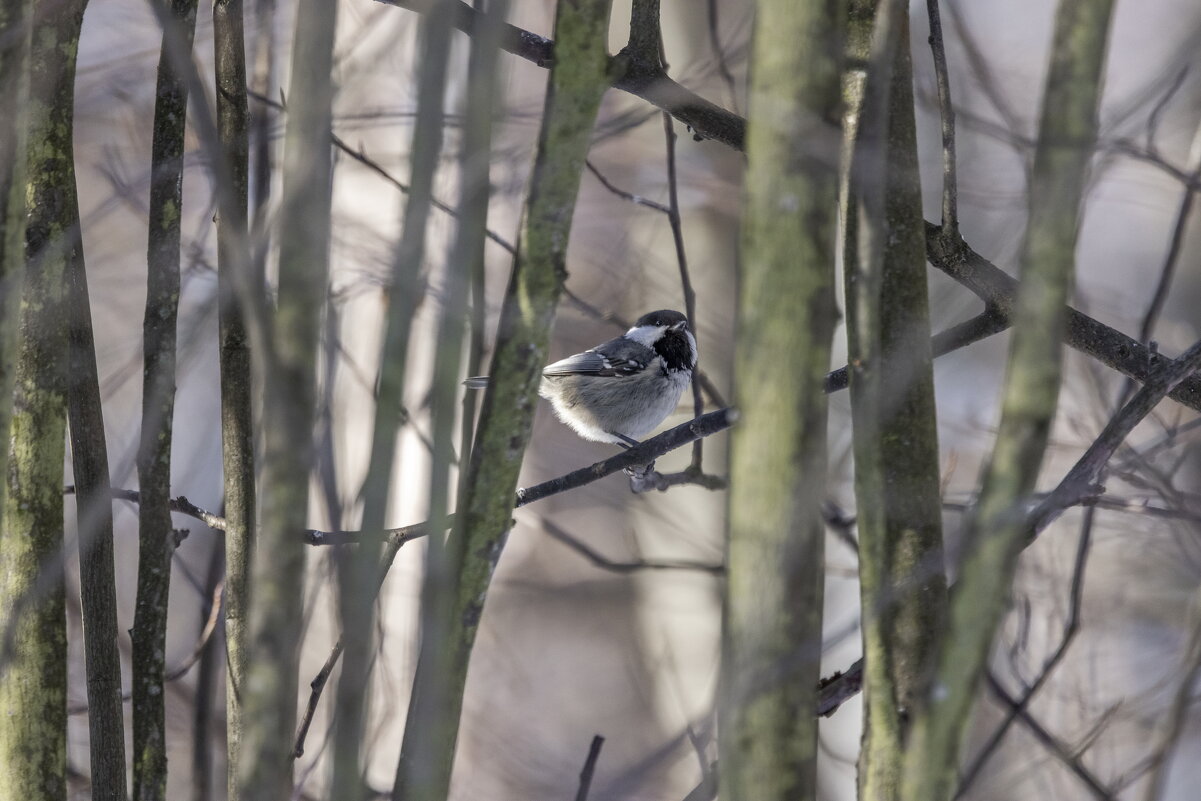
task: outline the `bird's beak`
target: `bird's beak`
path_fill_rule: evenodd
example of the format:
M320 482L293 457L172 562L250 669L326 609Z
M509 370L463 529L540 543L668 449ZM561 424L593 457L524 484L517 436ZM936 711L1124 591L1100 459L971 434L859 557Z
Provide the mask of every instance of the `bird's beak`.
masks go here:
M687 321L681 321L670 326L670 330L675 331L682 331L688 327Z

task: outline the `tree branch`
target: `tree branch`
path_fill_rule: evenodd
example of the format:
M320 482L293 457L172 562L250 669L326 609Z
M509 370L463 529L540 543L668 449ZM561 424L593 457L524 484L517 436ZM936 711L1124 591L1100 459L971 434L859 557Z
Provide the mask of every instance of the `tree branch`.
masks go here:
M744 148L746 120L705 99L669 78L660 64L645 61L625 53L614 58L616 69L612 71L612 86L646 100L688 126L696 137L714 140L740 151ZM509 24L505 24L501 40L502 49L544 68L553 64L554 41ZM460 31L473 35L479 22L479 12L464 3L453 0L454 14L452 23ZM377 0L382 3L427 14L439 0Z

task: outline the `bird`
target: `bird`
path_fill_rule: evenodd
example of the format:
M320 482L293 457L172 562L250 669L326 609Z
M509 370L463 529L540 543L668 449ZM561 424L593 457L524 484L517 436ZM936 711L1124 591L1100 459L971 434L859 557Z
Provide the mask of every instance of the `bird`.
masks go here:
M686 316L678 311L665 309L644 314L622 335L546 366L543 370L539 394L550 402L558 418L586 440L615 444L623 448L639 444L639 439L654 430L676 407L683 392L690 384L698 355L696 341ZM487 387L488 376L468 378L464 383L469 388Z

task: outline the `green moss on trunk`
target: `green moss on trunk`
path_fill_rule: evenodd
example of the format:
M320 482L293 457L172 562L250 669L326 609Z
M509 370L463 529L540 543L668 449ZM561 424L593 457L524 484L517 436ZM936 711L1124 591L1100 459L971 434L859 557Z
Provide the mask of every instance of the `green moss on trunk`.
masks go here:
M815 709L821 651L824 533L820 515L826 472L826 401L823 386L837 314L834 295L839 110L844 4L833 0L811 3L774 0L758 4L752 57L746 189L735 379L742 418L732 438L727 579L724 620L720 737L722 798L731 801L777 801L816 798L817 727Z
M1022 510L1034 488L1057 404L1067 300L1072 281L1075 245L1085 172L1095 142L1100 85L1112 6L1111 0L1062 0L1057 15L1030 195L1030 219L1021 255L1021 276L997 442L984 475L979 507L966 526L967 549L951 599L949 622L938 656L936 673L924 707L916 719L904 769L903 798L909 801L943 801L954 794L960 748L975 691L985 667L1027 533Z
M858 171L848 164L844 201L848 355L853 421L865 685L864 724L859 766L859 798L880 801L899 797L907 714L918 699L946 612L946 584L942 561L941 500L921 201L917 159L907 15L900 13L895 19L893 54L886 63L867 51L855 54L862 63L885 66L887 75L850 72L844 87L848 99L846 140L853 159L869 161L880 156L867 148L883 146L883 182L875 170ZM852 26L862 32L854 40L865 47L875 9L857 7ZM865 109L865 86L876 80L887 81L887 102ZM859 125L884 127L883 143L859 138ZM866 193L879 193L874 202L866 202ZM851 175L866 176L852 186ZM883 113L885 121L864 116Z
M54 6L55 13L36 26L30 56L25 244L26 274L20 297L18 354L14 373L7 492L0 518L0 628L4 633L4 669L0 679L0 797L11 799L65 799L67 665L65 604L62 581L63 509L62 491L64 462L67 358L64 265L80 246L75 199L72 136L75 59L84 6L83 2Z
M454 530L443 550L434 545L427 575L422 649L393 798L406 801L443 801L447 794L470 653L480 621L492 572L510 525L519 470L531 428L541 370L545 363L550 326L566 275L566 254L580 177L601 98L610 81L606 43L611 0L559 0L555 21L556 59L550 75L521 244L505 299L491 373L495 377L485 398L465 490Z

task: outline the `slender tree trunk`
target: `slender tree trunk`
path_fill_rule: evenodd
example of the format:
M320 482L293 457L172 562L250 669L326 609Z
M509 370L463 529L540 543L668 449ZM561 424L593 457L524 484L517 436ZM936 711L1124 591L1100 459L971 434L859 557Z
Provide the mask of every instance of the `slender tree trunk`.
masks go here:
M197 666L196 685L193 703L192 774L191 801L210 801L213 797L212 769L213 757L213 723L217 706L215 697L218 691L217 677L221 670L220 663L225 660L220 648L222 638L219 632L213 632L204 647ZM213 611L210 604L221 600L212 598L224 576L226 567L224 540L218 539L213 546L204 585L205 604L201 605L200 627L202 634Z
M360 752L366 709L374 615L375 582L384 538L384 527L401 415L412 316L421 292L420 278L425 252L427 220L431 205L433 181L442 148L443 108L450 37L450 3L441 2L419 20L418 105L410 156L411 178L404 210L404 227L393 261L387 308L370 460L363 489L364 507L360 547L341 554L338 563L340 611L344 651L342 672L337 686L334 745L333 796L354 801L365 798L368 791L361 778Z
M845 139L850 157L843 205L849 375L853 418L865 687L863 740L859 764L859 798L883 801L899 797L907 715L917 699L945 616L946 586L942 557L940 485L922 217L914 116L908 18L903 5L886 2L856 6L851 17L854 60L887 68L881 73L850 73L846 82ZM876 53L868 47L872 22L889 25L892 42L877 41ZM893 14L893 19L876 21L883 14Z
M134 623L131 633L133 648L133 794L135 801L165 800L167 785L166 742L163 682L171 561L175 546L169 502L172 430L175 395L176 327L180 280L183 156L187 98L186 84L173 65L171 48L190 52L198 0L171 0L169 17L163 15L164 29L157 76L153 130L149 213L147 293L143 331L144 364L141 435L137 463L140 490L138 587Z
M227 792L229 801L238 801L238 753L242 724L241 695L246 663L245 624L255 530L255 476L251 352L242 306L235 290L237 283L232 270L253 270L247 241L248 165L248 111L243 0L218 0L213 5L217 122L222 151L232 180L230 209L218 219L219 357L220 361L222 446L226 528L225 533L225 635L227 654L226 733L227 745Z
M943 801L954 795L959 752L976 687L986 667L991 644L1004 610L1019 554L1028 537L1024 509L1037 478L1057 404L1061 367L1061 344L1074 265L1074 255L1085 172L1095 144L1100 86L1112 7L1112 0L1062 0L1058 8L1030 196L1030 219L1021 254L1022 269L997 442L985 472L979 505L965 526L967 549L951 600L949 620L938 654L933 686L916 718L904 768L903 798L907 801Z
M265 441L261 526L255 552L269 556L253 559L253 578L248 617L246 673L241 689L243 727L238 761L239 797L245 801L281 801L290 797L292 782L291 734L295 731L302 601L305 570L305 545L298 535L306 522L314 413L317 337L327 290L331 197L332 56L336 25L336 4L315 0L301 0L297 14L285 141L284 186L279 218L279 285L274 324L268 332L272 341L263 354L266 380Z
M30 51L25 249L25 275L20 298L18 351L14 374L6 495L0 517L0 630L4 633L0 663L0 799L65 799L67 651L63 567L63 477L68 359L65 265L79 254L80 244L72 143L75 60L85 3L35 4L34 15L45 13ZM6 255L16 230L5 224Z
M92 797L98 801L125 801L126 781L124 719L113 544L112 496L87 278L82 249L76 249L66 264L69 345L68 412L76 499L87 690Z
M826 474L826 400L823 389L837 313L834 295L835 244L837 233L838 141L844 4L837 0L809 3L763 0L758 7L753 39L747 147L748 156L734 384L742 417L732 436L728 547L720 706L721 796L728 801L777 801L816 798L817 727L815 711L822 642L824 532L820 514Z
M422 646L393 796L398 801L442 801L447 798L470 653L480 621L492 571L510 525L519 468L531 428L537 388L546 357L549 331L566 274L566 251L581 172L602 95L609 82L606 43L611 0L559 0L554 31L560 50L550 75L521 244L503 306L491 383L484 402L464 497L460 500L454 530L444 546L438 537L431 538L423 594Z

